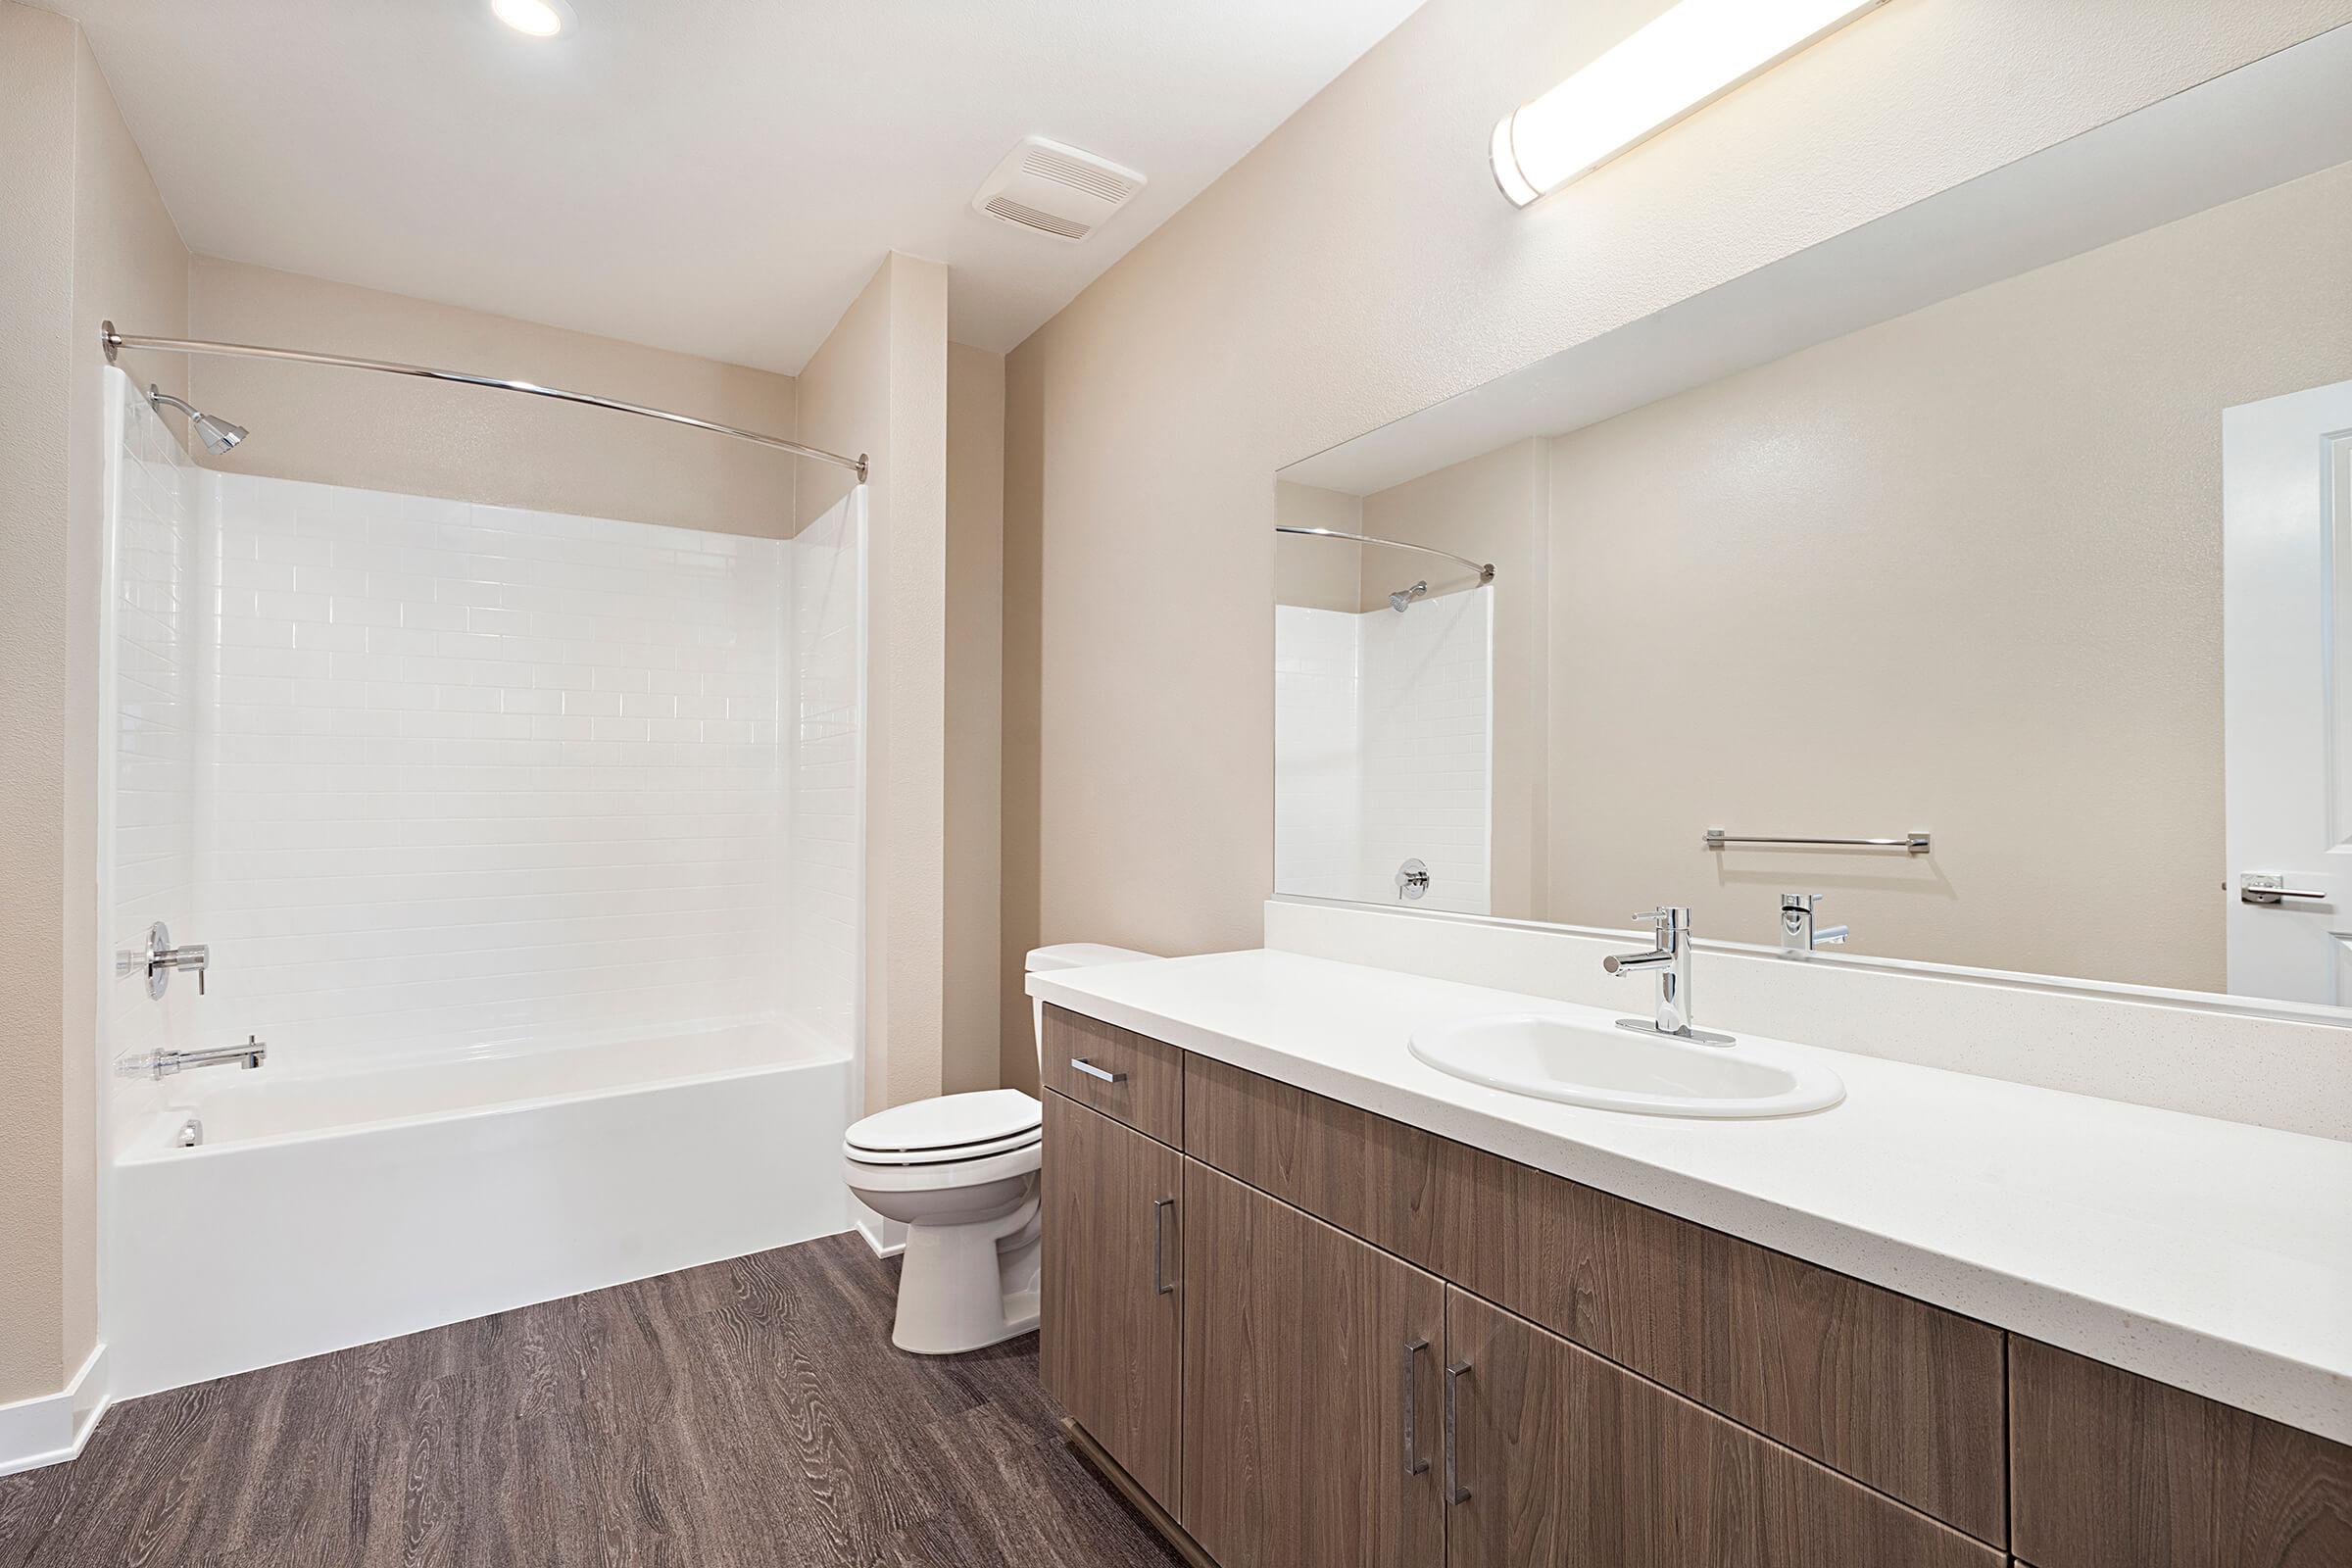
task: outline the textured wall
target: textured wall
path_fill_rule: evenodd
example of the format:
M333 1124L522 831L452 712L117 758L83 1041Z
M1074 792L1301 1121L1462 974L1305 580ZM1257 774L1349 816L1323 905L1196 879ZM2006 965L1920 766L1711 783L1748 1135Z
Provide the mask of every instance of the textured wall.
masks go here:
M165 334L183 330L186 255L88 50L71 22L0 0L0 421L11 435L0 451L0 940L17 960L0 1011L0 1115L14 1131L0 1166L0 1401L56 1391L84 1358L96 1335L95 1016L98 996L95 811L99 731L98 642L106 404L96 330L103 316L140 314ZM184 385L180 364L162 356L125 356L126 368L171 390Z
M1019 968L1005 970L1001 944L1002 716L1004 533L1004 357L952 343L948 360L948 465L946 646L955 651L945 672L945 889L943 1083L948 1093L997 1087L1029 1048L1028 1036L1000 1040L1001 1009L1006 985L1019 991Z
M252 428L252 439L207 466L364 488L775 537L789 531L796 459L771 449L628 416L466 386L280 363L210 358L192 362L193 401ZM190 270L189 312L193 336L434 366L514 378L657 407L795 439L796 390L789 376L217 258L196 257Z
M2351 18L2347 0L2269 0L2218 8L2202 0L1898 0L1579 184L1524 212L1500 200L1484 160L1491 125L1664 8L1661 0L1562 7L1544 0L1433 0L1018 349L1008 360L1007 586L1007 654L1008 745L1035 731L1036 760L1008 759L1006 845L1010 946L1045 940L1102 940L1172 953L1255 945L1271 869L1272 473L1287 463L1675 302ZM1038 863L1034 894L1017 868L1024 856Z
M944 873L948 380L945 268L895 254L887 259L804 370L799 384L804 441L829 450L869 455L869 605L866 944L866 1097L869 1109L941 1093L944 1001ZM845 470L804 462L798 490L801 514L811 517L856 482Z

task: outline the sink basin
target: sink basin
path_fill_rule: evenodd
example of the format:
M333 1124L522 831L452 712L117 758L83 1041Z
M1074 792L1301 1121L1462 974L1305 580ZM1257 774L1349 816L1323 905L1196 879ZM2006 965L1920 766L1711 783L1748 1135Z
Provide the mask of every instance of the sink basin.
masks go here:
M1596 1108L1650 1114L1705 1118L1754 1118L1795 1114L1832 1106L1843 1098L1844 1086L1836 1073L1773 1043L1742 1038L1731 1046L1707 1045L1618 1027L1607 1013L1525 1013L1482 1016L1423 1026L1412 1031L1408 1047L1415 1057L1445 1073L1500 1090Z

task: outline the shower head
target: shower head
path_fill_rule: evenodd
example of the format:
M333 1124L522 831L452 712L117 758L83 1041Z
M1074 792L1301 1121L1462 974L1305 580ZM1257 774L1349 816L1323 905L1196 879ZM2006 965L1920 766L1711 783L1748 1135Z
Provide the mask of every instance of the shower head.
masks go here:
M1406 589L1392 593L1388 597L1392 609L1400 613L1406 611L1410 604L1425 597L1429 591L1426 579L1415 583Z
M204 414L179 398L160 392L160 388L151 383L148 399L151 405L159 410L166 405L176 409L188 416L191 430L203 444L208 453L217 456L225 453L245 439L249 433L246 427Z

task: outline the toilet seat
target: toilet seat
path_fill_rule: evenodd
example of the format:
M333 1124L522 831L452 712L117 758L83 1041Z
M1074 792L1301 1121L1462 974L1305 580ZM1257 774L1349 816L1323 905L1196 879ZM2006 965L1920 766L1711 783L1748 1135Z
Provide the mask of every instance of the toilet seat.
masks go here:
M964 1164L1034 1145L1042 1138L1042 1107L1034 1098L1017 1090L1000 1089L933 1098L887 1108L850 1126L844 1137L844 1156L858 1164L883 1166Z
M877 1194L894 1193L938 1192L984 1185L1010 1177L1025 1177L1035 1174L1042 1164L1042 1140L1034 1139L1022 1147L977 1158L902 1164L869 1163L855 1157L845 1157L845 1170L852 1189Z
M1042 1127L999 1139L931 1150L868 1150L845 1143L845 1158L861 1165L888 1166L940 1165L969 1161L1037 1145L1042 1139Z

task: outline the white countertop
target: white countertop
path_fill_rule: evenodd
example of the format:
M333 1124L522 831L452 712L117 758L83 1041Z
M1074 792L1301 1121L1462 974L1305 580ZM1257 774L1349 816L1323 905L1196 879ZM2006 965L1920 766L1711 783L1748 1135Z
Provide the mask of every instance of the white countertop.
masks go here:
M1027 991L1045 1001L1679 1215L1984 1321L2343 1442L2352 1442L2352 1145L1801 1045L1844 1078L1847 1099L1824 1112L1773 1120L1703 1121L1588 1109L1489 1089L1445 1075L1408 1054L1407 1038L1417 1023L1483 1013L1564 1009L1556 1001L1267 950L1029 975ZM1707 1017L1707 1025L1739 1034L1738 1018Z

